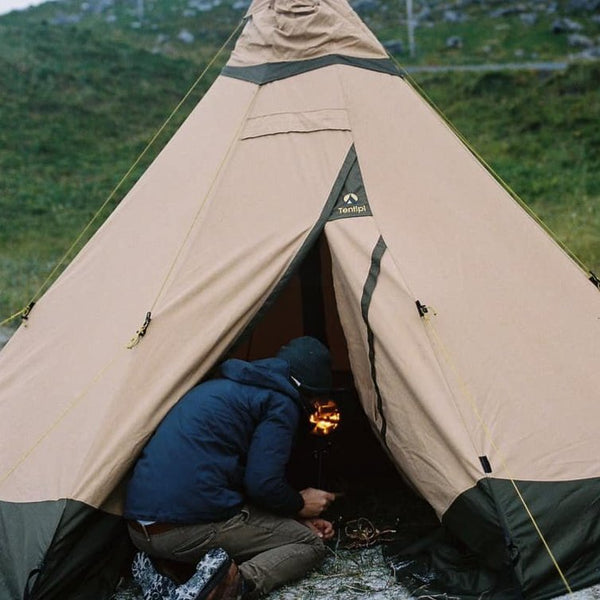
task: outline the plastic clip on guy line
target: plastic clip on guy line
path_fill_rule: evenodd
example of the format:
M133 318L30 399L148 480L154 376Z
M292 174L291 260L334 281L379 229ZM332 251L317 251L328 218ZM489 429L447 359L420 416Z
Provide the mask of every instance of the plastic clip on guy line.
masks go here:
M141 340L145 335L150 324L151 320L151 312L147 312L143 325L140 328L136 333L136 334L131 340L127 347L129 349L134 348Z
M416 306L419 313L419 315L422 319L429 311L429 310L427 306L422 304L418 299L416 302Z
M22 321L27 321L32 310L35 305L35 302L31 301L29 304L21 313L20 317Z

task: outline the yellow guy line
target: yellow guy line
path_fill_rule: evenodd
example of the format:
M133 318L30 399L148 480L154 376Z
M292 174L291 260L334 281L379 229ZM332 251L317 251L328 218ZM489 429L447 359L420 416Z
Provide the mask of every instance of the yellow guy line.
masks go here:
M0 326L2 326L8 323L22 315L26 309L22 309L0 322Z
M58 262L33 296L30 305L40 297L44 289L54 276L109 203L143 158L195 89L222 52L227 46L245 21L242 19L205 68L184 96L172 111L125 174L110 193L106 199ZM23 314L26 309L23 309L0 323L0 326L9 322Z
M587 275L591 273L590 269L583 262L535 212L526 203L518 194L494 169L479 153L456 127L420 85L392 55L388 55L402 72L405 79L429 105L466 147L496 180L526 212L568 255Z
M496 444L489 428L478 409L477 404L466 383L462 377L449 351L444 344L437 332L428 314L426 314L422 317L431 335L434 343L438 348L447 364L450 368L459 384L461 390L463 394L468 401L482 428L490 444L499 457L503 468L515 490L517 495L523 506L563 583L569 594L573 593L571 588L551 549L539 527L537 522L521 492L515 480L512 476L503 453Z

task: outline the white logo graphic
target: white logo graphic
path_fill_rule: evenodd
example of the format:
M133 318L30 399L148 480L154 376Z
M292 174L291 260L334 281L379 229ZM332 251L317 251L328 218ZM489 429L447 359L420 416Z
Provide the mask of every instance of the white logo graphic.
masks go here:
M343 198L343 202L348 206L352 206L358 203L359 199L357 195L353 193L347 193Z

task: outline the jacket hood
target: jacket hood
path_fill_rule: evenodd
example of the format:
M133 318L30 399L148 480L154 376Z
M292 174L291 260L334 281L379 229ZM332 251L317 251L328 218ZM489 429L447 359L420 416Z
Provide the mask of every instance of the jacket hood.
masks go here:
M289 363L283 359L273 358L268 358L249 362L238 359L230 359L224 362L221 367L222 375L226 378L243 384L272 389L283 393L289 396L295 400L299 400L299 393L295 386L291 383Z

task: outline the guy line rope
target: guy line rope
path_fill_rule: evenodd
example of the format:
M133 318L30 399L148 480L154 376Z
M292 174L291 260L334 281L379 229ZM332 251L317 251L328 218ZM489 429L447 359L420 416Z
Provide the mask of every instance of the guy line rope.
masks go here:
M203 79L222 52L229 44L243 24L245 19L242 19L221 46L189 89L155 133L142 151L112 190L102 204L59 260L35 293L27 306L0 322L0 327L19 317L26 320L35 303L39 299L46 288L64 263L105 209L156 141Z

